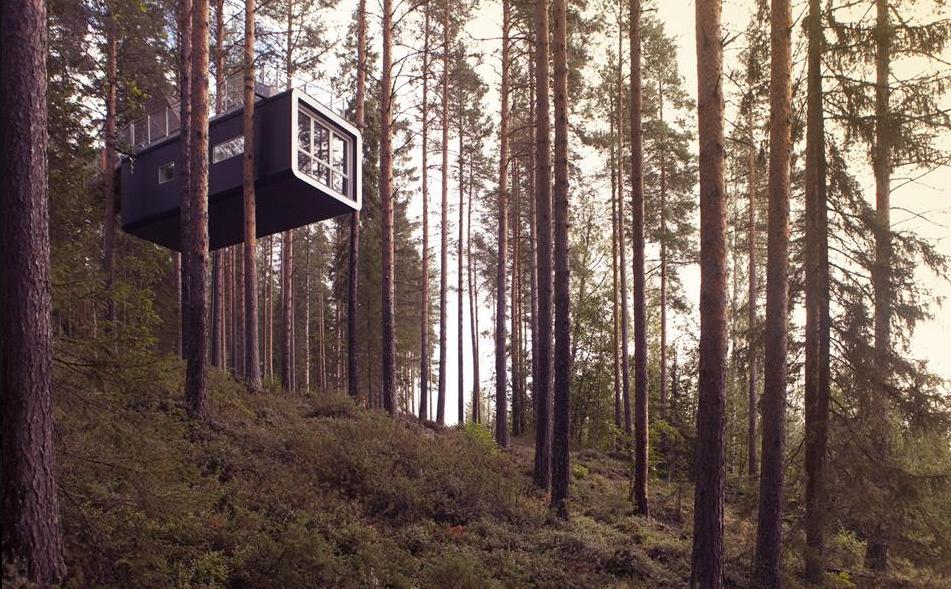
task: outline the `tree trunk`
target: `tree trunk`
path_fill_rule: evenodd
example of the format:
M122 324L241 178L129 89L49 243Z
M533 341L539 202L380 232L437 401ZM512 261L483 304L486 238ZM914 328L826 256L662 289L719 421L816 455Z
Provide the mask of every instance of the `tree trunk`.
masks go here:
M819 583L825 570L824 529L825 525L825 458L827 447L830 386L829 348L830 340L829 305L829 276L827 230L826 171L821 62L823 47L820 0L810 0L808 20L806 183L805 189L806 211L806 240L805 300L806 314L805 354L805 520L806 546L803 558L806 576L812 583Z
M748 381L747 393L748 397L747 442L747 462L751 488L758 471L756 443L757 417L756 349L757 272L756 249L756 216L757 169L755 142L753 128L753 106L751 97L751 103L748 108L747 121L749 132L749 141L747 158L748 174L748 216L747 221L748 261L747 358Z
M211 317L211 364L217 368L223 368L225 363L224 356L225 343L224 326L224 295L225 287L222 274L222 251L211 252L212 269L211 277L212 312ZM215 68L215 114L221 114L223 107L224 75L224 11L223 0L215 0L215 50L214 54Z
M570 340L570 306L568 232L569 215L568 156L567 47L566 0L554 0L552 6L553 26L553 44L555 133L554 186L552 204L554 215L553 229L555 278L554 307L554 412L552 443L552 490L551 505L559 518L568 518L567 498L570 474L569 464L570 372L571 351Z
M727 310L726 193L724 181L724 144L723 121L721 4L721 0L696 0L696 27L698 87L698 119L700 198L700 306L699 393L697 417L697 464L691 577L690 588L717 589L723 587L724 431L724 412L726 397Z
M357 358L358 292L358 281L360 238L360 211L355 211L350 216L349 256L348 263L347 349L347 368L348 392L351 398L356 399L360 396L359 370ZM367 34L366 29L366 0L359 0L358 11L357 38L357 80L355 112L355 124L362 133L365 128L365 111Z
M251 390L261 390L261 376L259 352L256 223L254 136L254 83L255 79L254 58L254 46L256 33L254 0L245 0L244 79L244 103L243 120L244 142L243 165L244 237L244 313L245 327L244 332L245 364L244 377Z
M763 397L762 470L760 481L756 558L754 564L754 576L765 587L780 587L784 467L786 386L787 376L789 233L790 172L792 144L791 125L792 114L791 51L791 0L771 0L770 83L770 136L766 319L764 335L764 390Z
M423 61L422 68L422 152L421 177L422 203L422 273L421 296L420 331L421 350L420 355L420 419L425 421L431 418L429 409L430 345L429 339L430 325L429 313L430 307L429 216L428 163L429 98L428 94L430 47L430 7L428 3L424 6L424 42L422 56Z
M661 145L659 189L660 203L660 342L659 367L659 397L661 418L668 421L667 358L668 351L667 346L668 253L667 216L667 158L666 127L664 119L664 99L663 84L658 81L658 97L659 121L664 140Z
M209 16L208 0L194 0L192 16L191 91L191 145L189 210L190 218L188 225L189 241L187 246L189 250L185 289L189 310L190 330L186 349L187 364L185 390L188 409L192 416L202 420L207 419L207 376L209 323L208 262L209 252L208 229L208 88L209 52L208 48Z
M883 465L888 461L890 452L890 432L887 383L888 379L887 360L891 350L890 327L892 313L890 200L891 162L890 85L890 59L891 29L888 0L876 0L877 21L874 34L876 46L875 117L874 173L876 198L875 221L875 250L872 274L874 301L874 343L878 366L881 370L877 390L873 391L870 406L872 422L871 436L876 460ZM888 564L888 544L883 523L879 522L870 533L866 556L866 568L877 571L886 571Z
M506 343L506 282L508 215L509 102L510 78L510 0L502 0L503 10L502 36L500 150L499 169L498 216L498 242L496 283L495 352L496 386L496 412L495 435L496 441L501 448L509 448L509 434L507 426L507 379L505 349Z
M628 293L626 235L625 227L624 176L624 98L626 93L620 83L622 78L623 56L619 46L618 61L618 83L617 126L618 174L617 178L618 186L618 239L620 303L620 326L622 399L624 412L624 429L629 435L632 431L632 416L630 392L630 373ZM622 35L619 27L619 45ZM623 19L619 15L619 22Z
M179 285L180 301L180 345L182 357L187 360L188 348L192 329L187 287L188 279L191 234L189 228L190 219L191 167L191 126L192 48L192 12L193 0L179 0L178 30L180 125L180 138L182 167L179 185L181 207L180 216L180 240L181 244Z
M521 368L519 320L520 300L519 270L520 264L520 241L518 225L520 213L519 207L518 160L516 159L510 167L512 188L511 192L512 208L512 213L510 217L512 249L511 276L511 310L510 314L511 326L510 344L512 380L512 413L511 434L516 437L522 435L522 426L524 422L524 407L520 385L520 372ZM518 113L517 102L514 109Z
M535 385L536 405L536 431L533 479L538 488L547 489L551 486L552 435L552 397L551 392L553 367L552 344L552 198L551 153L549 29L549 14L546 0L536 0L534 4L535 46L534 62L536 75L535 110L535 208L537 220L537 252L538 311L536 340L539 359Z
M445 404L447 369L447 317L448 265L448 177L449 173L448 154L449 132L448 101L449 81L449 4L447 0L443 12L443 57L441 123L442 128L441 193L440 290L439 365L437 403L437 424L445 424Z
M115 294L114 290L115 274L114 261L116 212L115 202L116 140L117 96L117 55L118 35L116 18L111 9L107 17L106 34L106 113L104 127L104 145L105 153L104 176L104 211L102 268L105 281L106 303L105 319L112 324L116 319ZM114 325L108 328L114 330Z
M637 514L649 517L649 506L647 494L649 471L649 435L646 319L644 209L643 179L642 175L643 157L641 111L642 93L641 70L641 0L632 0L630 20L631 98L630 110L631 114L632 162L631 174L632 190L632 260L634 300L635 376L635 448L634 493Z
M394 293L394 256L392 144L393 89L392 76L393 17L392 0L383 0L383 33L380 166L380 188L382 239L382 364L383 371L382 388L382 407L392 415L396 413L395 398L395 353L394 330L395 326Z
M470 326L472 345L473 382L472 387L472 422L481 424L481 402L479 340L477 279L472 254L472 233L473 185L472 160L469 164L469 197L467 205L467 238L466 242L467 252L467 270L470 316Z
M4 33L0 38L0 144L3 154L0 181L0 225L4 254L0 258L0 275L3 281L0 338L0 388L3 392L2 432L3 513L2 539L4 559L21 560L29 580L43 587L58 583L66 573L58 502L53 438L52 365L53 359L47 159L47 19L45 3L40 0L11 0L3 2L0 17ZM106 167L107 177L112 177L113 167Z
M464 372L464 278L463 270L464 266L464 217L465 199L464 176L464 131L462 117L462 109L460 105L459 136L458 135L459 146L458 165L459 175L458 180L459 186L458 234L457 251L457 369L458 421L460 425L465 423Z
M611 141L611 185L612 245L612 302L613 324L612 337L613 365L614 412L615 426L619 429L623 427L622 412L622 401L620 335L620 305L619 296L620 290L618 261L619 233L620 233L617 210L618 206L618 193L617 188L619 171L618 166L617 142L614 135L617 131L617 119L616 115L617 111L612 104L612 113L610 117Z

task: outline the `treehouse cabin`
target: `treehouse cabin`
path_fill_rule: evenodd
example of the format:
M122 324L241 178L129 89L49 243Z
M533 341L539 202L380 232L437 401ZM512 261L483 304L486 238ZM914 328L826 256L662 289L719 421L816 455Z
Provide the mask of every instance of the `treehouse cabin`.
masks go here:
M259 84L256 88L254 147L257 237L265 236L359 210L362 202L361 156L361 133L333 111L296 88L272 95L267 87ZM120 142L125 152L119 167L122 229L126 232L176 251L180 251L180 172L185 164L181 159L177 105L166 104L160 108L153 107L148 116L124 129ZM243 106L225 95L225 112L211 119L209 127L209 237L211 250L243 242ZM227 111L229 101L235 108Z

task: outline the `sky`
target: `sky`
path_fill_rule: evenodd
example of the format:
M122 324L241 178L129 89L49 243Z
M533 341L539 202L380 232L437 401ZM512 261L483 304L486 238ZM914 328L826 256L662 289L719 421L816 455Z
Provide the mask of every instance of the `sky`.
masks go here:
M933 241L943 254L951 257L951 169L946 167L893 191L893 227L913 231ZM480 52L485 56L479 70L490 89L484 104L486 112L498 112L498 95L500 60L501 2L493 0L484 0L465 29L464 38L470 52ZM679 68L688 91L695 97L697 84L693 1L654 2L658 16L677 43ZM928 360L932 370L947 379L951 379L951 356L944 347L951 329L951 305L933 306L934 318L917 327L911 346L911 355ZM456 316L455 293L450 291L448 299L448 343L446 416L449 424L457 422L457 407ZM493 341L486 328L490 327L492 315L487 292L483 287L480 314L481 340L482 394L491 396L494 390L493 361ZM725 32L742 31L749 18L752 0L724 2L723 23ZM465 315L464 352L464 394L468 403L471 392L471 343L468 308ZM356 2L345 0L333 12L330 27L334 34L343 35ZM951 298L951 285L920 269L918 279L931 289L936 301ZM856 161L853 169L871 203L874 198L874 186L868 162ZM695 317L699 286L699 270L694 266L683 270L684 286L693 303ZM571 145L577 151L582 171L591 171L602 164L600 156L581 146ZM589 77L593 76L597 67L607 59L606 47L590 47ZM431 204L430 226L435 235L439 228L438 197ZM370 28L379 27L380 4L371 0L368 4L371 15ZM396 98L402 107L419 99L407 93L416 91L404 86L403 94ZM431 195L437 195L440 178L437 169L430 173ZM793 15L798 25L806 5L801 0L793 3ZM418 192L411 203L410 215L421 215L421 199ZM735 44L725 52L725 67L730 68L738 48ZM450 250L449 284L455 284L454 250ZM907 175L902 169L894 174L894 185L900 184ZM434 264L438 264L438 239L432 239L435 245L431 255ZM941 140L946 148L951 149L951 136ZM946 51L945 62L951 62L951 50ZM916 64L910 67L938 67L930 64ZM454 194L455 182L450 180L450 195ZM397 57L408 49L397 47ZM396 288L404 288L397 278ZM431 312L438 317L438 307ZM433 357L434 371L438 357ZM495 145L488 145L489 154ZM373 42L379 44L378 34Z

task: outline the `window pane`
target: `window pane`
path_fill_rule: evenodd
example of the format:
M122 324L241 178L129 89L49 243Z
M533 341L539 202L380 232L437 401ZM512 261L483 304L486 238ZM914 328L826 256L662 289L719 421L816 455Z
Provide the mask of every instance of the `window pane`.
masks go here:
M315 154L318 159L325 162L329 162L329 131L325 128L319 125L315 124L315 133L314 144Z
M310 156L304 152L298 151L298 170L304 173L311 174L312 170L311 165L312 160Z
M298 131L299 149L307 152L311 152L311 118L303 112L299 112Z
M345 181L342 175L334 171L332 181L331 188L338 192L342 194L346 194L346 186Z
M334 135L333 156L333 161L331 162L335 170L343 174L347 174L346 143L342 137Z
M244 140L243 136L239 136L215 145L213 149L212 163L217 163L236 156L243 153L243 147Z
M174 162L168 162L168 163L161 165L158 170L158 183L162 184L166 183L170 181L174 178Z
M317 177L318 181L328 186L330 185L330 168L324 164L318 163L320 162L315 162L314 169L314 175Z

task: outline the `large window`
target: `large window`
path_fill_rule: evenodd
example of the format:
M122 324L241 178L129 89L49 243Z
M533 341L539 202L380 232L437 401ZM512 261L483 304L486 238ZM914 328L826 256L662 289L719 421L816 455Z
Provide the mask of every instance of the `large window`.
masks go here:
M242 154L244 150L244 136L238 136L217 144L213 147L212 158L212 164L217 163Z
M298 169L306 173L323 185L343 195L350 196L350 173L348 141L344 136L334 132L327 126L318 121L316 117L301 108L298 114Z

